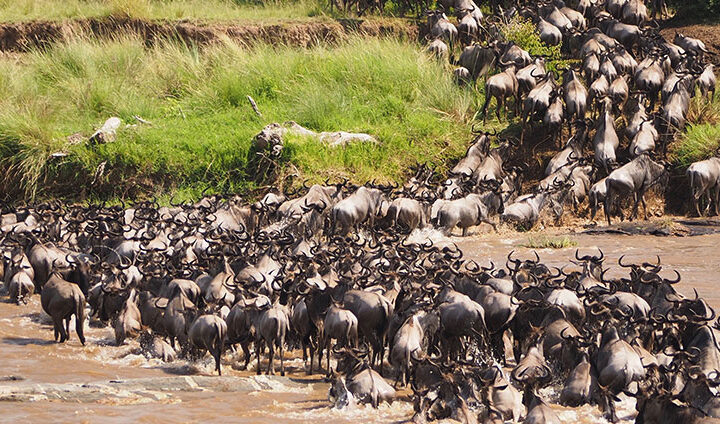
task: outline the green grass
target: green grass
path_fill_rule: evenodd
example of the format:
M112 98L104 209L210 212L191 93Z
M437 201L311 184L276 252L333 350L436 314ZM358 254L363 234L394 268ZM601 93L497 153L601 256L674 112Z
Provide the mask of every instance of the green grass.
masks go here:
M577 246L577 242L569 237L567 236L560 237L540 236L536 237L530 236L526 243L521 244L522 247L537 249L543 249L547 248L556 249L568 248Z
M324 7L320 0L277 0L261 1L231 0L0 0L0 22L19 22L33 20L60 20L74 18L93 18L111 16L109 15L147 19L161 19L176 20L183 19L217 21L244 20L275 20L302 19L324 15Z
M248 50L230 42L201 49L169 41L147 48L140 39L126 38L114 41L76 40L14 58L0 58L0 164L7 170L0 179L0 190L17 198L29 196L106 197L145 195L174 191L191 198L209 186L213 191L238 190L250 186L254 176L247 166L252 137L268 123L293 120L311 130L368 132L380 140L380 145L357 145L332 149L312 140L290 140L284 152L285 170L316 181L329 177L348 177L359 183L372 179L401 181L411 164L428 161L439 164L463 154L470 137L467 125L480 101L474 89L455 87L448 69L424 56L417 44L390 39L353 39L334 47L323 46L304 50L263 45ZM118 116L127 124L135 124L134 114L153 123L120 129L116 142L98 146L70 145L67 136L78 132L87 137L110 116ZM107 160L106 172L96 187L89 188L97 165ZM264 116L255 116L245 96L252 95ZM65 158L50 158L52 152L67 151Z
M686 167L694 162L705 159L713 155L720 146L720 125L706 124L695 124L687 127L686 132L678 136L678 140L671 150L671 158L676 165L682 167Z
M677 166L684 168L697 161L706 159L715 154L720 146L720 96L715 96L712 102L709 102L698 93L691 101L687 119L688 124L683 133L679 134L669 148L669 159Z

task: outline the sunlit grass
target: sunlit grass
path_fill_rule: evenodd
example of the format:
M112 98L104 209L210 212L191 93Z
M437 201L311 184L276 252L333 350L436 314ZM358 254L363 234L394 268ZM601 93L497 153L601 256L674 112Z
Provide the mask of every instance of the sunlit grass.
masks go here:
M547 248L554 249L559 249L573 247L577 246L577 242L569 237L567 236L558 237L544 236L529 236L527 242L520 245L523 247L535 249L543 249Z
M213 191L236 190L251 185L247 167L251 138L268 123L292 120L311 130L366 132L376 137L381 144L330 148L314 140L288 140L284 164L304 178L317 181L330 177L347 177L360 183L372 179L401 181L414 162L443 163L464 153L469 137L467 124L477 110L479 98L472 88L457 88L446 68L426 57L417 44L390 39L352 39L336 47L322 46L306 49L261 45L248 49L231 42L203 48L167 41L149 48L136 37L111 41L77 40L25 55L21 61L0 58L0 158L9 171L2 176L2 189L17 196L40 194L119 196L156 193L171 190L197 194L209 186ZM67 137L78 132L87 137L110 116L119 116L128 127L121 127L116 142L97 146L71 145ZM106 171L97 185L89 187L98 164L107 161ZM263 115L258 117L247 102L248 94L255 99ZM135 114L153 123L146 126L135 121ZM54 152L67 152L67 157L52 158Z

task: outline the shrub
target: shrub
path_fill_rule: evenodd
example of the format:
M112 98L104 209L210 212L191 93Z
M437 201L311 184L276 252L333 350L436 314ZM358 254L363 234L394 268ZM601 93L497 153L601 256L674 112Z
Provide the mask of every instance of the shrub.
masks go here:
M527 242L521 245L523 247L535 249L546 249L544 248L559 249L573 247L577 246L577 242L569 237L568 236L558 237L540 236L538 237L529 237Z
M546 70L558 72L558 69L568 65L569 61L563 59L561 52L561 45L549 46L541 41L535 25L527 19L516 17L511 20L507 25L502 25L500 29L501 35L508 41L512 41L520 47L527 51L532 56L546 56Z

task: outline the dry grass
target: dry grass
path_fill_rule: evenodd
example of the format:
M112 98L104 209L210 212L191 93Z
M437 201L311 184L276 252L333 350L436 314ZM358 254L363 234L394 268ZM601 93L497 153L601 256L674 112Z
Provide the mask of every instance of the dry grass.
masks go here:
M234 0L0 0L0 22L18 22L34 20L57 20L79 18L93 18L111 16L117 16L146 19L227 21L248 20L272 20L305 19L325 15L323 3L317 0L276 0L257 2Z

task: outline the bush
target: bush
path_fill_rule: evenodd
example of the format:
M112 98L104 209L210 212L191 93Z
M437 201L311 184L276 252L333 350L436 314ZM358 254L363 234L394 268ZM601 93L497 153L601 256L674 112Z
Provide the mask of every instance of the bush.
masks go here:
M532 56L546 56L546 70L558 72L558 69L567 66L569 61L563 59L561 52L561 44L556 46L549 46L541 41L535 25L530 21L520 17L516 17L506 25L501 26L500 33L507 41L511 41L528 52Z
M670 149L670 158L674 164L684 168L697 161L706 159L714 154L720 146L720 125L702 124L688 125L685 133L678 135L677 141L673 143Z

